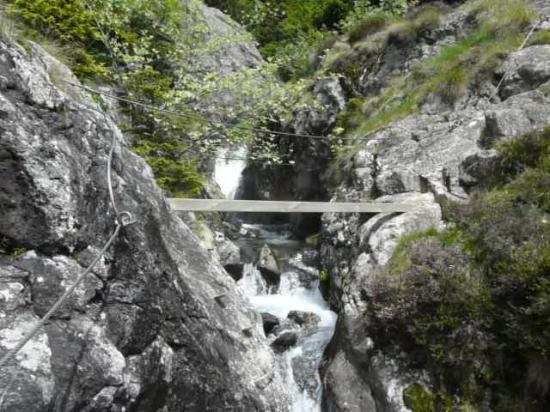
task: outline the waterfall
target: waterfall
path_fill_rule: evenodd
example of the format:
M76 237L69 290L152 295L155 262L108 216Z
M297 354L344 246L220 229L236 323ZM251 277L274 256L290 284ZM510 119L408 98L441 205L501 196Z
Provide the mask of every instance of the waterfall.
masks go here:
M225 147L219 151L216 159L214 173L214 180L219 186L226 199L234 199L239 185L242 173L246 166L246 159L248 152L248 148L244 145L232 147Z

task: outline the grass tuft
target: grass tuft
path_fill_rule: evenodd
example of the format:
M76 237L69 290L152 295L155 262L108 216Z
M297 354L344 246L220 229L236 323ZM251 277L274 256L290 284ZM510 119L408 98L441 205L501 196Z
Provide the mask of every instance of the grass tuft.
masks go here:
M467 93L470 80L467 70L461 67L458 67L453 70L440 73L440 75L435 78L433 88L434 86L434 93L440 97L446 104L453 104L460 98L466 95Z
M363 39L369 35L373 34L382 30L387 25L390 20L390 18L387 14L383 13L374 13L369 15L364 19L360 21L349 29L348 36L350 44L354 44Z
M388 29L388 43L400 46L416 41L418 37L424 35L428 32L435 29L441 25L442 18L440 9L436 7L425 7L418 13L414 19L402 21L391 25Z

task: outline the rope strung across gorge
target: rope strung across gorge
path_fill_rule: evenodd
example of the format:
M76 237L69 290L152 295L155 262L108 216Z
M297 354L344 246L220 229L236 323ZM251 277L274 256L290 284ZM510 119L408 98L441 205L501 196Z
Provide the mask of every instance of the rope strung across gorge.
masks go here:
M176 111L155 106L136 100L118 96L97 90L87 86L66 80L62 81L93 94L102 96L152 111L190 120L199 120L204 119L198 114L193 114ZM315 135L295 133L272 130L265 128L257 128L238 125L230 125L222 123L225 127L262 134L268 134L289 137L293 137L306 138L318 140L351 141L355 142L377 140L369 137L352 137ZM377 131L370 132L369 135Z
M116 134L112 132L112 141L107 163L107 179L110 201L112 207L115 212L116 217L115 222L115 229L102 249L83 273L79 275L75 282L63 293L49 310L25 336L11 349L0 359L0 369L4 368L8 361L18 353L39 331L59 308L67 299L84 279L93 269L116 239L119 234L121 229L136 222L129 211L118 212L113 190L111 170L116 142Z

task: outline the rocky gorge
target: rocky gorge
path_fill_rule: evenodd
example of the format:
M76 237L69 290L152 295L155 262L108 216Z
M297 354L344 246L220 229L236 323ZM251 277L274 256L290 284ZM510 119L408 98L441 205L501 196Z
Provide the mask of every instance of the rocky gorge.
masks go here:
M0 411L286 411L305 412L544 411L550 403L550 371L543 331L515 346L498 334L515 322L497 317L509 306L530 317L536 308L543 314L536 326L545 329L547 258L548 179L543 172L528 184L539 190L533 195L513 192L512 179L530 168L547 170L513 145L523 163L513 163L499 145L518 142L550 125L550 42L534 41L550 31L550 5L544 0L529 1L529 10L515 8L512 18L501 11L518 2L504 0L500 11L477 2L426 2L410 9L401 21L366 30L357 40L351 33L339 33L309 60L316 71L306 90L313 103L296 108L288 119L270 120L269 126L282 134L273 149L285 163L255 160L255 145L225 143L200 168L210 181L200 196L263 200L366 201L414 203L418 209L402 214L246 215L174 213L169 206L152 168L133 149L134 135L124 132L130 115L116 113L116 101L99 101L66 66L37 43L0 40L0 355L13 348L95 258L113 232L118 216L112 207L107 176L111 146L115 142L111 165L113 194L120 211L128 211L136 221L122 228L116 240L72 295L28 344L0 372ZM224 77L261 66L262 56L249 41L224 46L195 63L198 70ZM514 300L520 286L513 284L514 295L504 294L511 279L483 281L483 262L497 260L510 271L523 246L532 241L538 248L525 252L527 262L542 262L534 269L520 261L521 283L529 283L529 273L543 273L534 281L538 295ZM524 220L499 232L468 207L496 188L511 195ZM210 36L231 37L247 35L241 27L219 10L199 4ZM206 111L211 127L206 136L217 138L216 122L225 121L211 101L230 107L237 99L234 94L209 92L195 107ZM478 222L496 257L476 255L473 222ZM526 42L493 52L490 48L510 40L501 31L501 24ZM544 134L525 149L545 156ZM516 218L508 207L502 220L511 222ZM254 74L254 83L274 81ZM453 340L463 345L456 356ZM484 318L481 308L498 319ZM486 213L495 217L501 212L495 208ZM433 294L442 300L424 302ZM524 11L526 21L515 20Z

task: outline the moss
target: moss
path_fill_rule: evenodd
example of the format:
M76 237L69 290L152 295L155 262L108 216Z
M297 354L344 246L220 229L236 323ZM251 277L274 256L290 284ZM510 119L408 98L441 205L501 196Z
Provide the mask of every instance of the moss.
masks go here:
M320 277L320 282L323 284L328 285L330 282L330 276L328 271L324 269L323 269L319 271Z
M429 391L426 387L420 384L414 384L406 388L404 392L404 401L405 405L413 412L436 412L435 406L436 396Z
M430 238L436 239L442 243L446 247L452 246L460 242L462 235L460 231L455 228L439 231L435 228L431 228L425 231L413 232L400 238L398 243L395 248L391 259L388 265L388 271L393 274L398 274L410 267L410 258L409 260L410 247L419 240Z
M17 260L21 259L19 258L28 250L24 247L19 247L15 249L14 249L11 254L12 259Z
M359 136L364 136L372 133L375 131L396 121L404 118L408 115L413 113L417 109L420 96L418 92L398 102L395 104L385 108L382 111L367 119L359 127L356 133Z

